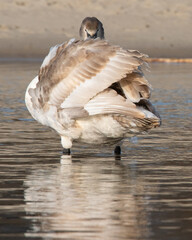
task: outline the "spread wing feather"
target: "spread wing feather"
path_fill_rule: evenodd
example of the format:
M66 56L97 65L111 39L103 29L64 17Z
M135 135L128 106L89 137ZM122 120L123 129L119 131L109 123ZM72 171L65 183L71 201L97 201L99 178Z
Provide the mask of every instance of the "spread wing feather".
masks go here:
M149 99L150 97L151 90L151 86L148 82L144 76L142 72L136 71L130 74L126 74L128 75L120 81L120 85L126 97L130 99L133 102L139 102L141 98L145 99Z
M38 108L43 108L47 104L54 105L58 108L82 108L95 96L109 87L114 83L120 81L123 89L125 89L125 94L135 89L134 91L148 92L147 88L149 85L144 80L146 87L142 87L142 82L138 84L134 84L133 88L130 83L131 79L127 80L127 76L138 69L138 67L144 63L144 59L146 56L136 51L126 51L117 46L111 46L106 40L92 39L93 40L81 41L70 41L53 48L43 63L39 73L39 81L35 89L31 89L30 92L33 104L39 104ZM126 87L128 82L129 87Z
M136 108L136 105L132 103L129 99L125 99L114 90L112 89L106 89L106 90L100 93L92 99L86 104L84 108L90 114L88 115L105 114L113 114L111 113L121 114L127 116L131 118L136 117L140 118L144 118L145 114L140 111Z

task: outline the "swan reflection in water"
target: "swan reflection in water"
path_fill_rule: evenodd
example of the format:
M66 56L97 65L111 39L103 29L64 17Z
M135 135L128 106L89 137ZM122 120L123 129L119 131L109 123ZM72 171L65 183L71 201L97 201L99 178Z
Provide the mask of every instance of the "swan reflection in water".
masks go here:
M136 176L134 168L130 165L123 165L123 161L116 161L112 158L107 158L96 157L91 159L83 158L74 158L64 155L58 164L45 164L41 167L35 166L24 182L26 188L24 196L25 198L25 210L30 221L31 219L31 228L25 235L31 237L36 236L45 239L48 237L58 237L64 239L118 239L128 239L148 235L148 230L142 227L147 225L147 217L145 208L146 200L144 197L144 187L142 184L142 178Z

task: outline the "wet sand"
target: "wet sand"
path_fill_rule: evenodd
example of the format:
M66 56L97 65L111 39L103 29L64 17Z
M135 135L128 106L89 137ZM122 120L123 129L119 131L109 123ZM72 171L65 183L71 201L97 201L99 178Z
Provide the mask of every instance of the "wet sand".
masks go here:
M129 49L137 49L147 54L151 57L189 58L192 57L191 51L192 47L191 37L192 35L191 21L192 9L191 0L185 0L181 1L175 0L164 0L160 1L148 0L122 0L118 1L114 0L79 0L64 0L42 0L38 1L26 0L10 0L8 1L0 0L0 58L21 57L44 57L47 53L50 47L74 37L78 39L78 32L80 24L83 18L87 16L97 16L104 24L106 37L111 43L116 44Z

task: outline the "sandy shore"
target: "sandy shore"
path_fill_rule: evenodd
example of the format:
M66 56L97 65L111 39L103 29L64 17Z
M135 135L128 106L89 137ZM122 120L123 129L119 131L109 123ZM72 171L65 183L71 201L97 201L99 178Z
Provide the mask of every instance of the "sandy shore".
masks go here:
M191 0L164 0L160 1L156 0L95 0L41 0L37 1L31 0L0 0L0 57L44 57L50 47L71 38L79 38L78 33L80 24L83 18L87 16L96 16L103 22L105 29L105 37L112 43L120 45L125 48L138 50L148 54L151 57L168 57L181 58L192 57L192 29L191 25L192 21L192 7Z

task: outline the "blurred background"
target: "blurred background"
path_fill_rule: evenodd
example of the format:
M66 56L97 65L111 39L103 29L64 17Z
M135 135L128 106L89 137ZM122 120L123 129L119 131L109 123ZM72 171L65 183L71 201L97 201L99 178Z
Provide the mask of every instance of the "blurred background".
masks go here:
M0 0L0 240L44 240L53 239L98 240L102 239L107 240L192 240L192 137L192 66L192 27L192 0L36 0ZM25 106L24 98L26 89L31 80L38 74L42 59L48 52L50 47L72 38L79 39L78 33L81 22L87 16L95 16L103 22L106 37L111 43L119 45L127 49L136 49L154 58L173 58L162 60L170 63L155 62L150 64L150 72L146 71L146 76L153 88L151 100L159 112L162 118L162 126L146 134L123 141L121 161L114 158L112 148L101 149L78 145L72 149L72 158L63 155L59 135L32 119Z
M120 45L125 48L138 50L148 54L151 57L156 57L187 58L192 57L192 7L191 0L130 0L72 0L4 0L0 0L0 58L21 57L44 57L51 46L62 42L72 38L78 39L79 26L84 17L89 16L94 16L100 19L104 24L106 38L112 43Z

